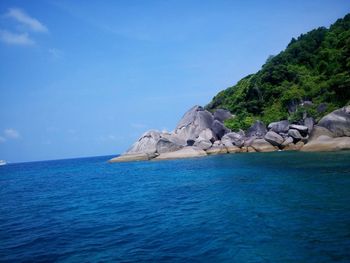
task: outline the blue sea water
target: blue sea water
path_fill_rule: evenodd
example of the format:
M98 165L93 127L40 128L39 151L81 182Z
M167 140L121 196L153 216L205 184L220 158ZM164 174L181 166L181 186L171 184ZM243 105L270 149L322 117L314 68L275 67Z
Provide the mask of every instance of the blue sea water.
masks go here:
M0 262L350 262L350 152L324 153L274 152L224 155L182 160L107 164L108 157L101 157L13 164L0 167Z

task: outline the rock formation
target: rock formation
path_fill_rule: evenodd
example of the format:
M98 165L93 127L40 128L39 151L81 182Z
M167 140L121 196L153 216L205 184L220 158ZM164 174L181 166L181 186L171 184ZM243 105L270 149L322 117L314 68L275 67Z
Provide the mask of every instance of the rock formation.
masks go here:
M226 110L219 109L212 113L199 106L194 106L184 114L173 132L169 133L154 131L149 131L145 133L132 145L130 149L120 156L110 160L110 162L119 162L145 160L162 160L194 157L215 154L253 152L269 152L278 150L325 151L347 150L350 149L350 106L343 107L325 116L316 124L314 119L310 118L304 118L303 125L297 124L292 124L287 120L270 123L267 128L263 122L257 121L246 131L233 132L225 126L223 122L227 119L232 118L232 114Z

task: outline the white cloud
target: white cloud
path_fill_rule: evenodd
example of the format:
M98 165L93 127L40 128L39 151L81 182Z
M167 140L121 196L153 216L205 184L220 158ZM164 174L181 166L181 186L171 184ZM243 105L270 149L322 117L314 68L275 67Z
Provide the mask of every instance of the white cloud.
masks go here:
M58 59L63 58L64 53L62 52L64 51L54 48L50 48L48 51L51 56L55 59Z
M9 138L10 139L16 139L20 138L20 134L17 130L10 128L9 129L5 129L4 132L5 137Z
M0 143L2 143L6 142L6 139L4 137L0 136Z
M38 32L48 32L48 30L46 26L36 19L30 16L20 9L16 8L11 8L6 15L7 16L26 26L33 31Z
M35 44L34 40L33 40L29 37L27 33L14 33L4 30L0 30L0 40L8 44L19 45L31 45Z

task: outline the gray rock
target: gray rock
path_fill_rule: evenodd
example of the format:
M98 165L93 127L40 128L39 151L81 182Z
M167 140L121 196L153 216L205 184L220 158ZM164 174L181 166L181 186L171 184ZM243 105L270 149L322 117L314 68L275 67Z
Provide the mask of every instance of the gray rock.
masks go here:
M208 140L197 140L194 144L193 146L200 148L198 149L206 150L212 147L212 143Z
M275 146L280 146L283 142L284 141L283 137L278 134L277 133L273 131L268 131L270 132L267 132L264 138L265 138L265 140Z
M312 117L308 117L304 119L304 124L308 129L308 133L311 133L312 132L315 121L314 120Z
M214 113L214 119L220 121L220 122L224 122L224 121L233 117L233 115L227 110L221 109L217 109Z
M288 120L281 120L283 121L273 122L268 125L268 129L274 132L279 133L287 133L289 128L290 123L289 122Z
M337 110L336 110L329 114L325 116L319 121L318 126L323 127L327 129L333 133L335 137L350 136L350 105Z
M219 146L223 145L221 141L220 140L216 140L213 144L213 147Z
M214 120L213 116L210 112L205 110L200 106L195 106L186 112L178 124L175 130L175 133L182 142L182 144L186 144L188 140L192 139L195 140L199 136L200 132L207 128L211 128Z
M294 141L294 139L293 138L288 136L284 141L283 140L282 146L285 147L288 145L293 143Z
M252 147L258 152L267 152L276 151L276 148L268 142L263 139L255 139L251 146Z
M225 127L223 123L217 120L214 120L211 128L214 133L218 139L221 139L225 134L230 132L230 130L229 129Z
M323 127L321 127L317 125L315 125L310 135L309 141L310 141L314 140L323 135L330 137L335 137L333 133L327 129Z
M141 136L138 141L133 144L129 150L127 150L126 154L149 153L155 153L156 151L156 145L161 136L159 131L148 131Z
M288 127L291 129L295 129L299 131L299 132L306 133L308 132L308 127L303 125L299 125L293 124Z
M213 143L216 139L216 136L211 129L207 128L205 130L201 131L197 140L205 140L209 141Z
M185 147L177 151L160 154L159 156L154 159L155 160L166 160L171 159L190 158L195 157L206 156L207 155L205 151L196 147Z
M290 129L288 132L288 135L292 137L296 140L301 140L303 137L298 130L294 129Z
M254 141L254 140L258 139L254 136L253 137L245 138L244 146L247 147L251 146L251 145Z
M195 106L186 112L176 127L175 131L178 135L181 131L182 133L184 129L192 128L190 132L190 134L194 133L194 138L198 137L199 133L203 130L207 128L211 128L212 125L214 120L213 115L208 111L203 109L203 107L199 106Z
M310 107L314 104L313 103L312 101L303 101L300 105L307 108L308 107Z
M233 145L238 147L242 147L244 144L244 136L242 134L233 132L231 132L226 134L222 137L221 142L226 146L233 146Z
M264 138L264 137L267 132L267 130L265 124L261 121L257 120L247 131L246 133L247 137L251 137L255 136L257 138Z
M161 154L164 153L169 152L176 151L182 148L182 146L175 143L165 138L160 138L156 145L156 149L157 153Z

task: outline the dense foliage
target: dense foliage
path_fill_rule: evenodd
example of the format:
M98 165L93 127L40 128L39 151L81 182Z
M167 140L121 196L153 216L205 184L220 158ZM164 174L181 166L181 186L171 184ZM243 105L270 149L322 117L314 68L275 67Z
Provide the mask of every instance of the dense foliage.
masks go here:
M257 118L267 123L284 119L288 119L295 122L307 115L317 119L326 113L350 103L350 13L342 19L337 20L329 29L322 27L301 35L296 39L292 39L285 50L275 56L270 56L259 71L242 79L236 85L218 93L206 107L210 110L221 108L227 109L237 115L235 119L229 120L226 124L231 128L235 130L248 127Z

